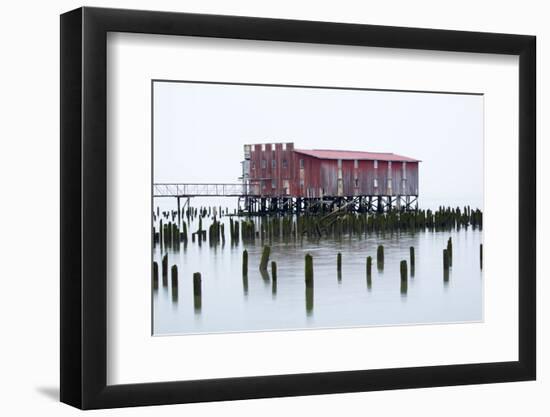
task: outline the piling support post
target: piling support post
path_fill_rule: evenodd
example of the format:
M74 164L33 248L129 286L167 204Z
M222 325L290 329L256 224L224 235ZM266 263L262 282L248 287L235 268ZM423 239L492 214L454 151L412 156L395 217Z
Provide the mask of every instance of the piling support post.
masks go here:
M243 276L247 276L248 274L248 251L246 250L243 251L242 260L242 272Z
M178 223L178 227L180 227L181 223L181 211L180 198L178 195L177 200L177 211Z
M414 276L415 270L415 250L413 246L411 246L410 249L410 262L411 276Z
M480 259L480 269L483 269L483 244L480 244L480 249L479 253Z
M400 263L400 281L401 285L400 286L400 290L401 294L406 294L408 290L407 271L407 261L403 259Z
M366 266L367 284L367 288L370 290L372 286L372 257L370 256L368 256L366 260Z
M384 268L384 249L383 245L379 245L377 248L377 267L380 271L381 270Z
M194 309L196 313L200 312L202 307L202 292L201 273L197 272L193 274L193 287L194 305Z

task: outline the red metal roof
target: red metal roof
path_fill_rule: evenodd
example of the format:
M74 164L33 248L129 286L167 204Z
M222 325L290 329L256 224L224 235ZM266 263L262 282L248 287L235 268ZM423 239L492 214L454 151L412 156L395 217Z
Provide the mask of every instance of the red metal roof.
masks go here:
M420 160L391 153L368 152L358 151L336 150L309 150L295 149L296 152L321 159L331 159L354 160L375 160L384 161L407 162L420 162Z

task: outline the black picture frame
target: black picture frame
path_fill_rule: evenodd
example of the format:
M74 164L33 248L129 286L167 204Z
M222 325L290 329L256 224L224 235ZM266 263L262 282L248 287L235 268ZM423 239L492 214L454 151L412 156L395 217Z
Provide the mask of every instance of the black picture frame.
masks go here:
M60 310L61 330L60 372L61 401L79 408L88 409L336 393L532 380L536 377L536 38L532 36L290 20L83 7L61 15L61 231L61 306ZM107 386L107 298L106 265L107 223L107 179L106 41L108 32L121 32L327 44L516 55L519 59L519 292L519 361L368 370L263 376Z

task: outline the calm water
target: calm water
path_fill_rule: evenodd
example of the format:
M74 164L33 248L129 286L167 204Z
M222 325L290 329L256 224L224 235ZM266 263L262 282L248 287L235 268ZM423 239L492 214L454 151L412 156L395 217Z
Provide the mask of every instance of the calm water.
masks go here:
M172 288L169 275L166 286L159 278L159 288L153 291L153 318L155 335L274 330L460 322L479 321L483 319L483 282L479 262L479 246L483 238L482 232L471 228L448 232L426 232L371 235L359 237L345 235L341 240L324 238L317 242L304 238L302 242L271 240L271 257L277 264L277 282L274 286L270 267L267 274L262 275L259 270L262 245L259 238L254 244L231 245L229 235L229 217L221 217L222 222L226 223L226 244L212 249L208 242L201 244L189 242L185 250L183 243L177 251L155 245L152 259L161 265L162 254L168 253L168 266L177 265L179 276L177 290ZM304 280L304 256L307 252L313 256L314 270L314 290L306 292ZM446 281L443 272L442 252L450 236L453 242L453 264ZM202 272L202 297L200 310L194 308L193 272ZM401 286L399 262L405 258L409 266L406 293ZM385 245L385 260L383 270L378 270L376 264L376 249L379 244ZM248 279L242 278L242 252L246 248L249 253ZM373 256L372 283L368 289L366 275L366 256ZM416 264L414 276L410 274L409 249L414 245ZM338 276L336 262L337 252L342 252L342 275ZM198 218L193 222L189 231L197 231ZM203 228L207 228L211 221L207 217L203 219Z

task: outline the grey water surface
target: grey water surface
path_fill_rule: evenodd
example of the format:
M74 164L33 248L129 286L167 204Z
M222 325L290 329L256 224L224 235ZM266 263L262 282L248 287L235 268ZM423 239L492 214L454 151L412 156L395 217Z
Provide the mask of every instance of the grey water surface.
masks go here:
M153 335L172 335L346 327L470 322L483 320L483 283L479 257L479 247L483 240L483 232L471 228L449 231L430 231L390 233L355 236L344 235L341 239L324 237L319 240L302 239L292 240L275 239L262 242L271 246L271 259L277 263L277 281L272 280L270 266L267 274L259 272L262 244L259 238L252 243L232 245L229 236L229 217L224 216L220 219L225 225L225 245L210 247L209 242L181 244L178 250L155 244L153 251L153 260L159 263L159 276L162 255L167 252L169 269L176 264L178 268L177 286L172 286L170 272L164 283L161 276L152 296ZM304 257L307 252L313 256L314 272L314 288L307 291L304 279ZM453 243L453 263L448 275L444 273L442 253L450 236ZM200 272L202 276L201 301L199 309L193 294L193 272ZM376 247L384 244L385 258L383 269L378 270L376 260ZM407 259L408 275L405 287L401 282L399 262ZM242 253L245 248L249 254L248 277L242 275ZM366 279L366 256L373 256L371 284ZM415 272L411 275L409 246L415 247ZM342 252L342 274L337 273L336 261L338 252ZM198 222L197 217L190 225L190 232L196 231ZM207 216L203 220L203 228L208 229L210 221Z

